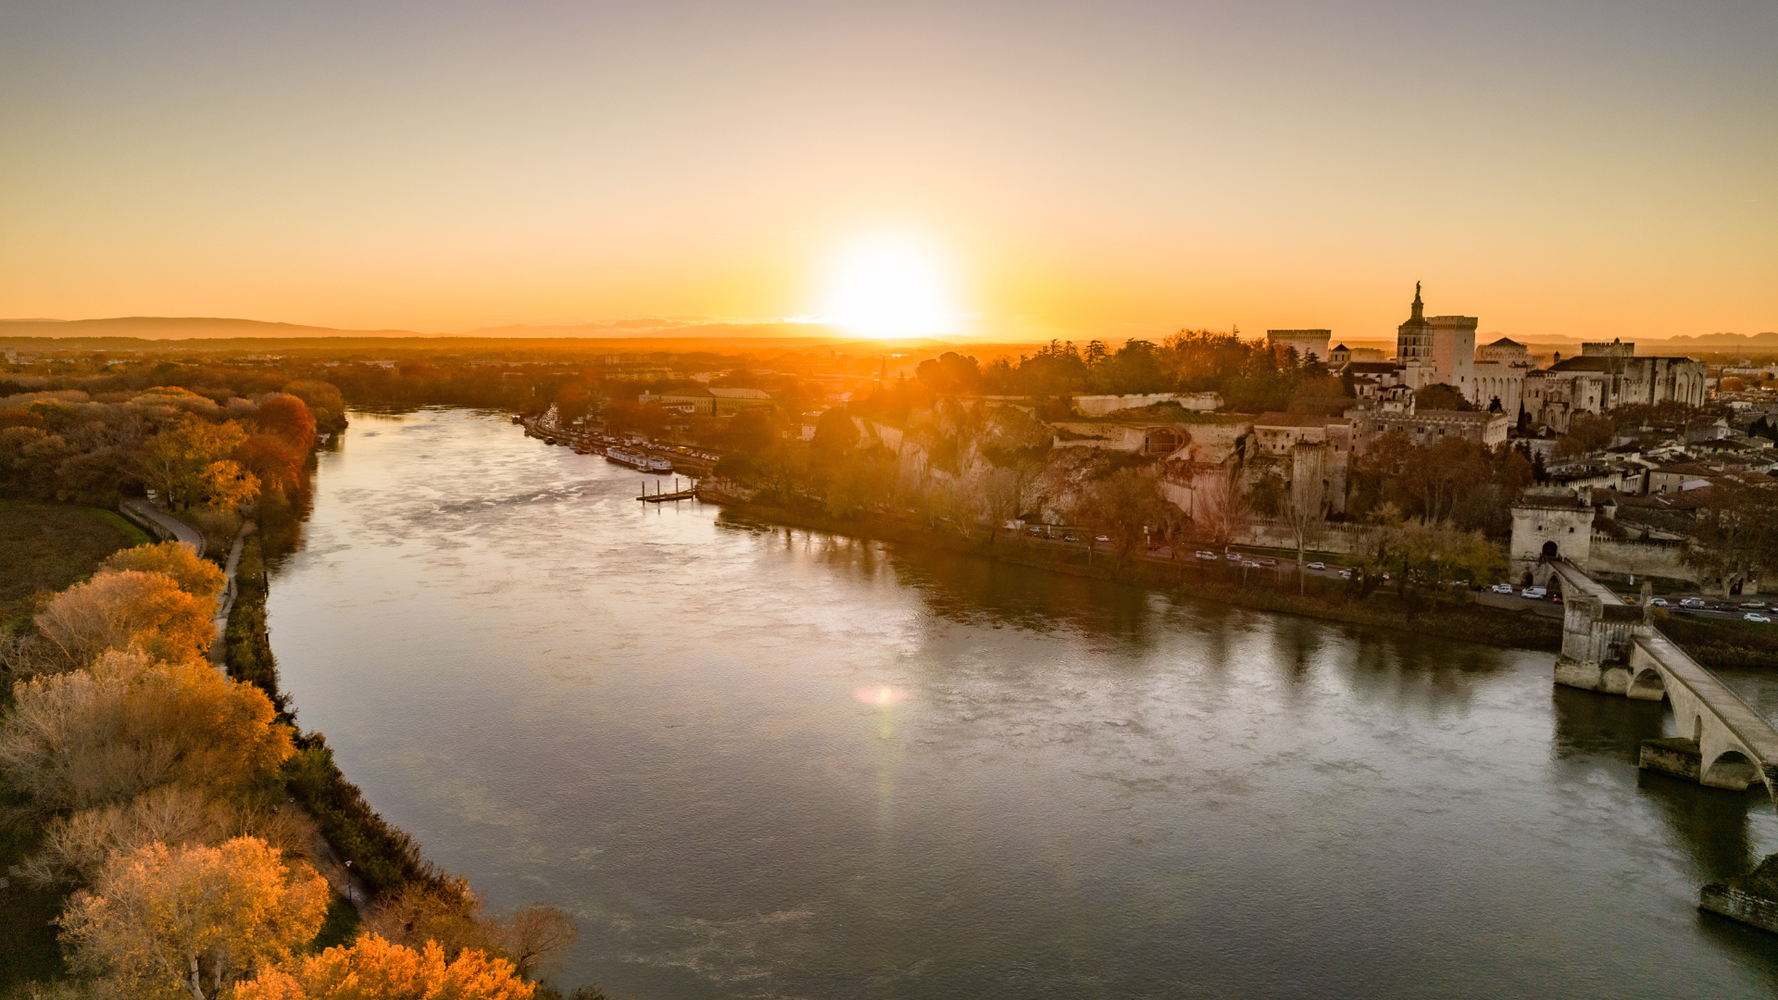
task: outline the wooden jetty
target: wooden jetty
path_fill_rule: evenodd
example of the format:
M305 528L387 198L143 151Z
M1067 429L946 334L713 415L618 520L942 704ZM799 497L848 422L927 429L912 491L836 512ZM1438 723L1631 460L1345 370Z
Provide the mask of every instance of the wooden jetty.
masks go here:
M691 480L686 488L679 489L679 480L675 476L673 492L664 491L660 479L656 481L654 494L649 493L647 481L643 480L643 493L637 499L642 502L657 503L685 500L694 500L698 498L697 484L695 480Z

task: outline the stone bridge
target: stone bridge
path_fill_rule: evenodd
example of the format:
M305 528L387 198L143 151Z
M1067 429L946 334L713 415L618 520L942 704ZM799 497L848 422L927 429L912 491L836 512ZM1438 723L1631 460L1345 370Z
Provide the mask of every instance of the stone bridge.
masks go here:
M1654 627L1646 592L1642 608L1626 605L1615 594L1566 561L1547 560L1532 570L1535 580L1561 593L1564 601L1564 642L1555 666L1556 683L1643 700L1668 699L1682 735L1676 738L1643 741L1640 766L1719 788L1744 790L1757 779L1778 803L1778 730L1715 676Z

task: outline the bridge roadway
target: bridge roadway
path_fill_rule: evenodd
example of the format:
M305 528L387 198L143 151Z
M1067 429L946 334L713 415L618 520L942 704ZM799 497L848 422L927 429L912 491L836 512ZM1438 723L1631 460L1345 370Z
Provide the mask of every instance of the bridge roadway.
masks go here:
M1642 749L1642 766L1717 787L1743 790L1757 778L1778 803L1778 730L1715 675L1694 660L1654 626L1648 609L1626 605L1610 590L1566 562L1550 561L1543 576L1560 580L1565 609L1563 649L1555 667L1558 683L1644 700L1668 699L1683 735L1677 739L1646 741Z

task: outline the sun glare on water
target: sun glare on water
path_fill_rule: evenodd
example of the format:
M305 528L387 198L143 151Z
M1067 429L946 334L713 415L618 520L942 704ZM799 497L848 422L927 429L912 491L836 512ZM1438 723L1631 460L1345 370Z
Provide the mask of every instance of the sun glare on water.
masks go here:
M838 254L830 277L823 319L861 336L886 337L940 334L954 331L959 314L950 294L948 278L941 255L918 240L905 237L880 237L855 243Z

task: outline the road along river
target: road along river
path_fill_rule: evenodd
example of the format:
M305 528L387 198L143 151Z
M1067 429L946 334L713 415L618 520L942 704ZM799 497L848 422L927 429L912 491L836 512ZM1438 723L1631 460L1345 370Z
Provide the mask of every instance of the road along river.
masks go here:
M304 727L325 731L343 769L379 810L498 907L553 901L577 915L584 934L561 979L644 1000L738 997L1356 997L1755 996L1778 992L1778 938L1695 911L1698 887L1778 849L1778 823L1764 794L1717 792L1636 771L1637 743L1671 725L1665 707L1552 687L1550 657L1246 611L1132 588L734 520L710 505L640 505L638 473L527 438L500 416L447 409L394 417L357 413L338 451L322 454L305 547L276 569L270 605L274 649ZM1749 674L1737 686L1771 706L1778 683Z

